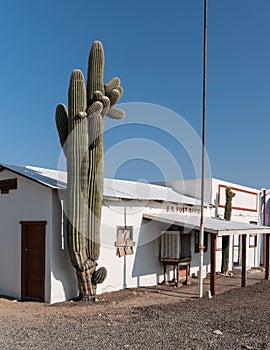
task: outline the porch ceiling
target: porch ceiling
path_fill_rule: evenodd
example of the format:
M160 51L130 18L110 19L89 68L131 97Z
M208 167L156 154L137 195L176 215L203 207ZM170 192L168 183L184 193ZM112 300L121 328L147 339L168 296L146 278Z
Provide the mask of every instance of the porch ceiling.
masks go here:
M262 226L251 224L233 221L229 221L208 217L204 217L204 231L210 233L215 234L219 236L245 234L249 234L270 233L270 227ZM159 214L143 214L144 219L152 220L169 224L173 224L189 229L193 229L200 230L200 215L185 215L170 213L161 213Z

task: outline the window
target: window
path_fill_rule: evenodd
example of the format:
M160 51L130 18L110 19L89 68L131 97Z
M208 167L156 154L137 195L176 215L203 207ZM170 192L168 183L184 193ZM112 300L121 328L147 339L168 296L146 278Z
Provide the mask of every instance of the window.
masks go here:
M8 194L10 190L14 190L17 189L17 180L16 178L14 179L0 180L0 190L1 194Z
M256 221L250 221L250 224L258 225L258 222Z
M195 230L195 246L194 251L195 253L199 253L199 236L200 232L197 230ZM204 252L207 252L208 246L208 233L206 232L204 232Z
M250 234L249 237L249 248L253 248L257 247L257 234Z
M180 258L190 258L191 256L191 234L189 233L182 233L180 237L181 237L181 243Z

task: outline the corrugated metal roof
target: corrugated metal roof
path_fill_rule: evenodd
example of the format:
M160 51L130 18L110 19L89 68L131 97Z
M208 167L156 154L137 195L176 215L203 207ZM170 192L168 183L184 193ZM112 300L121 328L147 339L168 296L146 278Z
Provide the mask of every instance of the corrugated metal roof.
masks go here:
M111 197L116 197L126 199L148 200L167 201L165 202L181 203L198 206L200 205L200 201L196 199L189 197L183 195L174 191L170 188L165 187L146 183L135 182L123 180L109 179L105 179L104 186L104 196Z
M186 204L191 205L200 206L200 200L186 196L176 192L170 188L153 184L122 180L114 179L104 179L104 197L124 199L135 200L152 200ZM1 166L12 171L35 181L39 183L54 189L59 189L63 190L66 189L67 179L67 175L65 171L54 170L30 166L23 166L1 163Z
M37 167L29 166L23 166L11 164L3 163L0 164L0 165L5 168L35 181L48 187L50 187L54 189L65 189L66 187L66 178L67 180L66 172L47 169Z
M204 228L205 232L216 234L220 236L238 234L243 234L247 233L252 234L266 233L270 233L270 227L260 226L241 222L221 220L216 218L204 217ZM185 215L170 213L162 213L154 215L152 214L145 214L142 216L146 219L157 221L165 223L173 224L190 229L200 229L200 215Z

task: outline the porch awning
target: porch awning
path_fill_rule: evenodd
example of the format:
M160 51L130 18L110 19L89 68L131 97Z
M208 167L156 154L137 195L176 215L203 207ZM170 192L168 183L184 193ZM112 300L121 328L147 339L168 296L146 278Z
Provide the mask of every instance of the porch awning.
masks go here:
M251 224L233 221L228 221L215 218L205 217L204 220L204 231L210 233L215 234L219 236L245 234L249 234L270 233L270 227L262 226ZM200 230L200 215L185 215L170 213L161 213L159 214L143 214L144 219L152 220L169 224L173 225L174 224L187 229L191 229Z

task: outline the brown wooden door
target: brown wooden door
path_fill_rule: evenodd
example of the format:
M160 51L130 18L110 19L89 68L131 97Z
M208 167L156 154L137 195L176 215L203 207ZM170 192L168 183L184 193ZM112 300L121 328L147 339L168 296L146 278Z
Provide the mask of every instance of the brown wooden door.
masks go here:
M37 300L44 301L45 297L45 242L46 226L46 222L21 222L21 230L22 234L21 247L21 298L24 299L32 299Z

